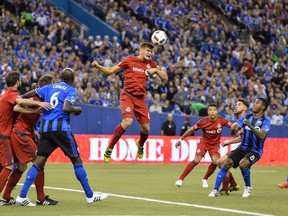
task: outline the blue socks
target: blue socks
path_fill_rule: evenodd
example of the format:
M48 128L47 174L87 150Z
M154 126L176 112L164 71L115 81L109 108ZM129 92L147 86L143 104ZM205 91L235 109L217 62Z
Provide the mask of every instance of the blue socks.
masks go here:
M245 184L245 186L247 186L251 187L250 174L250 170L251 169L247 168L243 170L241 170L241 171Z
M226 168L222 166L219 171L217 175L215 183L214 190L217 190L218 191L221 184L226 176L226 175L228 171L228 169L226 169Z
M74 171L77 178L81 184L85 192L87 198L91 198L93 196L93 192L90 187L88 182L88 178L85 170L82 164L77 164L75 165L74 166Z
M30 187L33 183L37 176L39 171L40 171L40 168L34 164L33 164L31 168L28 170L25 181L20 192L20 195L18 195L22 198L25 198L27 195L28 191Z
M286 179L287 183L288 181L288 176Z

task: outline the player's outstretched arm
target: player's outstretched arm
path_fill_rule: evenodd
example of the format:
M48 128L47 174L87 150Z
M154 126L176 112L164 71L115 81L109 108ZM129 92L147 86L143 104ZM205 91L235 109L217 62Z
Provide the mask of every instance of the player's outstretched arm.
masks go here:
M116 65L112 67L105 67L100 65L97 61L93 61L91 65L93 66L91 67L95 67L104 73L104 74L109 75L116 73L122 70L122 68L121 68L117 65Z
M82 108L80 107L76 107L72 105L70 101L66 100L65 100L62 110L64 111L62 112L67 112L72 114L76 116L80 115L82 111Z
M43 109L39 107L38 109L35 109L27 107L22 107L22 106L18 104L14 106L13 111L16 112L24 114L29 114L38 113L42 113Z
M194 133L194 128L192 127L186 131L176 143L175 146L177 148L181 145L181 141L185 139L185 138L193 133Z
M35 96L37 96L38 95L35 90L31 90L31 91L24 93L26 94L21 95L22 98L29 98Z
M53 105L49 104L51 103L36 101L32 100L23 98L17 98L16 101L16 103L23 107L30 107L37 106L41 107L46 110L50 110L53 109Z
M157 74L161 80L162 81L166 81L168 80L168 76L166 72L161 70L157 68L151 68L147 70L147 75Z
M226 140L220 144L223 148L224 147L228 145L234 144L235 143L239 143L241 140L241 136L238 136L238 137L232 140Z

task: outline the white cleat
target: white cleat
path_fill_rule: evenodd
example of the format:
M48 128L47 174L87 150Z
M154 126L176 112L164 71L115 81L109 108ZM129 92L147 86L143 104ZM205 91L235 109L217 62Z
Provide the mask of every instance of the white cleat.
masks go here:
M216 190L212 190L212 192L207 196L210 197L214 197L218 196L218 191Z
M88 204L91 204L95 202L101 201L107 198L108 196L108 194L104 193L102 193L94 192L92 197L91 198L87 198L86 196L86 200Z
M183 182L182 180L177 180L175 183L176 186L181 187Z
M244 188L244 193L243 191L242 197L245 198L249 197L251 195L252 187L246 186Z
M19 196L17 196L16 200L16 204L23 206L27 206L32 207L36 206L36 204L33 204L28 197L22 198Z
M202 179L202 187L204 188L208 188L209 186L208 185L208 181L206 179Z

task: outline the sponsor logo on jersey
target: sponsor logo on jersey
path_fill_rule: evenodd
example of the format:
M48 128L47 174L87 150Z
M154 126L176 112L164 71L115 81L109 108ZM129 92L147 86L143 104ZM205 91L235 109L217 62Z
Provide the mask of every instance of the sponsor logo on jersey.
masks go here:
M214 134L218 131L214 130L206 130L206 133L213 134Z
M145 70L140 68L134 67L132 67L132 71L139 72L143 72L144 74Z

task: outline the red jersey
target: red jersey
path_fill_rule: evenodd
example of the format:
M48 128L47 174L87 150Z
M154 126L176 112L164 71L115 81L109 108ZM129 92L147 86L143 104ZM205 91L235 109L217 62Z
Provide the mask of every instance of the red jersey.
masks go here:
M223 125L229 128L231 128L232 123L226 119L218 115L215 121L211 121L209 118L209 116L206 117L201 119L193 126L193 127L195 131L199 129L202 129L203 133L201 140L209 145L219 145L220 143L220 139L222 132Z
M34 129L41 116L42 115L38 113L35 113L31 114L20 114L18 115L14 124L13 129L18 130L22 132L31 136L33 135L34 131ZM37 97L33 97L32 100L37 101L42 101Z
M130 94L138 96L144 96L146 93L146 88L145 88L148 77L145 71L150 68L156 68L156 63L151 60L142 60L138 57L133 56L129 56L125 58L117 65L121 68L125 70L124 73L124 90L128 91Z
M2 95L0 98L0 134L4 135L5 136L10 136L10 135L15 118L16 120L17 113L14 112L13 109L16 104L16 99L21 96L20 95L18 91L11 89L13 88L8 88Z

